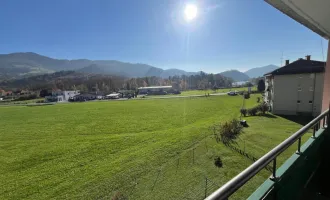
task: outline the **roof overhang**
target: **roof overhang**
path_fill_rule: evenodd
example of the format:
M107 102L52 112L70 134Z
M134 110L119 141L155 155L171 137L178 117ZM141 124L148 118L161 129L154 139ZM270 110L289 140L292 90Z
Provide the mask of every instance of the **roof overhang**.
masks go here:
M264 0L268 3L274 7L290 17L326 39L330 39L330 0Z

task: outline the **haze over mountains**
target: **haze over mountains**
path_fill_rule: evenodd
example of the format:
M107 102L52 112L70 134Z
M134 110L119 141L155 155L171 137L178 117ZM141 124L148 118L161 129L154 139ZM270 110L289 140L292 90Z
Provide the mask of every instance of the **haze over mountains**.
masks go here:
M267 65L267 66L255 68L250 69L245 72L243 72L251 78L253 78L263 76L263 75L276 69L279 68L278 66L274 65Z
M78 59L74 60L60 59L55 59L30 52L24 53L0 54L0 79L9 78L17 78L28 75L49 73L66 70L72 70L85 73L102 74L106 74L129 77L136 77L155 76L165 78L176 75L180 76L183 75L193 75L200 72L188 72L178 69L168 69L166 70L145 64L137 63L130 63L113 60L98 60ZM260 68L255 68L248 70L245 74L236 70L232 70L220 73L237 81L245 81L251 78L261 76L265 73L273 70L278 66L270 65Z

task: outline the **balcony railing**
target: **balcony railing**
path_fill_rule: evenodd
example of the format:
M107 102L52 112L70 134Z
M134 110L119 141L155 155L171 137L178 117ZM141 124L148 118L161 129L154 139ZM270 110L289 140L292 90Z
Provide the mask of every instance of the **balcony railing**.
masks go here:
M329 110L326 110L321 114L299 130L259 159L235 177L229 181L205 199L208 200L218 200L227 199L236 191L240 188L260 171L265 168L268 164L272 162L273 166L272 175L270 179L274 181L280 177L276 177L276 168L277 170L276 162L276 158L284 151L297 141L298 141L297 154L300 154L301 143L301 139L303 135L311 129L313 129L313 133L312 137L315 138L315 132L321 128L326 128L328 123L329 117Z

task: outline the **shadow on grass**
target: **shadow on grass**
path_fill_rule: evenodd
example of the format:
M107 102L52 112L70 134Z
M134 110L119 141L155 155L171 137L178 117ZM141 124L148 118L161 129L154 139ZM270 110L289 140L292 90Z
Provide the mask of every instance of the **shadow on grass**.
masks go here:
M260 113L255 114L257 115L251 115L241 116L245 118L252 117L256 117L256 116L260 117L273 118L277 118L277 116L270 113L264 113L266 114Z
M269 113L264 113L266 114L260 114L259 116L270 118L276 118L278 117Z
M286 119L294 122L304 126L305 125L309 123L309 122L313 120L313 117L311 116L295 115L297 116L293 115L277 115L279 116Z
M241 155L245 157L251 161L254 162L258 160L259 159L253 156L254 155L248 154L248 153L244 151L239 148L236 147L229 143L223 143L224 145L228 147L234 151L235 151ZM272 167L268 165L265 168L267 171L272 172Z

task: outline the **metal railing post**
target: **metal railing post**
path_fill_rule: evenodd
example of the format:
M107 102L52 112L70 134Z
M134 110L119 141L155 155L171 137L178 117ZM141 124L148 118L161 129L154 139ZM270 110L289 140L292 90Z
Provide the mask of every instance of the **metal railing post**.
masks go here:
M314 125L313 130L313 134L312 138L315 138L316 127Z
M324 122L325 120L325 124L324 128L328 127L327 126L328 115L323 116L325 117Z
M301 136L298 140L298 149L296 153L299 154L301 154L301 149L300 151L301 145Z
M276 156L273 160L273 164L272 175L271 180L276 181Z

